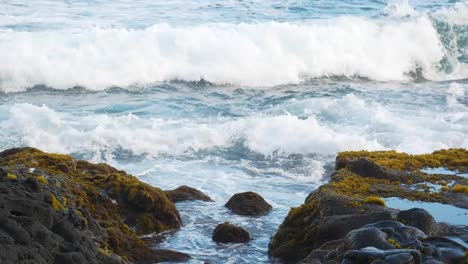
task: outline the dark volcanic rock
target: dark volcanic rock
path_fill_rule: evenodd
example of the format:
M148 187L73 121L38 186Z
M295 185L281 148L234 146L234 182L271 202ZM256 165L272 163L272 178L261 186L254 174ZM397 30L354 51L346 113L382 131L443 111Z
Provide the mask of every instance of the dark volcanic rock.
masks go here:
M265 201L260 195L254 192L245 192L243 193L238 193L231 197L225 205L226 207L235 213L240 215L253 216L263 215L267 213L271 210L272 206Z
M424 251L427 255L431 255L435 260L440 261L444 263L462 263L468 261L468 257L467 252L468 248L460 244L445 237L429 237L423 241L422 246L424 247Z
M384 220L390 220L392 216L389 212L382 212L366 214L358 215L360 214L344 215L336 215L325 217L320 219L320 223L317 223L317 232L315 238L317 243L321 244L325 242L340 239L346 236L349 231L359 228L367 224L373 223Z
M242 227L236 226L227 222L220 224L215 228L215 229L212 236L213 241L223 243L245 243L249 241L250 241L250 234L245 230Z
M382 166L380 166L373 162L365 158L357 158L359 159L352 160L348 162L346 168L350 171L363 177L383 178L387 178L388 175Z
M463 191L468 184L468 179L454 175L428 175L420 171L426 167L443 167L453 170L464 171L468 165L468 151L463 149L438 150L431 154L413 155L391 151L352 151L339 153L336 159L335 170L331 175L329 183L321 186L308 195L303 205L291 209L289 213L269 243L269 255L287 263L301 261L301 263L341 263L347 251L353 250L347 263L362 263L352 262L352 254L368 255L368 252L359 252L362 248L369 247L379 248L380 258L376 263L421 263L412 252L385 252L402 248L418 251L423 262L453 262L461 257L463 249L448 243L430 244L431 239L426 236L454 236L468 242L468 226L457 227L442 223L436 223L430 214L423 210L415 209L401 212L385 206L384 197L396 197L416 201L445 203L464 208L468 207L468 195ZM428 191L430 184L439 184L446 187L438 192ZM459 185L457 190L446 186L449 180ZM397 219L403 223L388 220L395 219L398 213Z
M325 243L322 247L313 251L304 259L299 263L303 264L336 262L340 263L357 264L384 263L455 263L462 263L466 258L465 252L467 248L456 242L444 237L428 237L420 230L414 227L407 226L399 222L386 220L364 226L348 233L344 239Z
M372 247L368 247L360 250L353 250L346 252L342 264L369 264L374 263L397 264L417 264L421 263L421 254L417 250L409 249L380 250Z
M346 237L345 242L345 248L351 250L360 249L366 247L375 247L381 249L394 249L395 247L387 241L388 235L384 232L374 227L369 227L365 228L361 228L356 230L351 231Z
M407 226L397 221L386 220L371 224L370 224L358 229L352 231L348 233L345 239L345 249L350 250L360 249L366 247L373 247L385 250L389 249L413 247L419 246L421 240L427 237L422 231L414 227Z
M401 222L407 225L415 227L421 230L428 235L436 235L438 232L438 226L436 222L432 216L429 212L423 209L419 208L413 208L413 209L401 211L397 214L397 221Z
M181 186L173 190L168 190L164 191L170 200L175 203L177 202L195 200L199 200L209 202L213 201L210 197L205 194L197 189L186 186Z
M156 256L155 262L183 262L188 261L191 257L187 254L170 250L162 249L155 249Z
M176 207L161 190L138 181L135 177L104 164L92 164L85 161L77 161L67 155L50 154L31 148L8 150L0 153L0 263L13 264L46 263L101 263L106 264L129 263L152 263L163 260L181 260L182 256L170 251L155 251L138 236L139 234L154 233L177 228L182 224Z

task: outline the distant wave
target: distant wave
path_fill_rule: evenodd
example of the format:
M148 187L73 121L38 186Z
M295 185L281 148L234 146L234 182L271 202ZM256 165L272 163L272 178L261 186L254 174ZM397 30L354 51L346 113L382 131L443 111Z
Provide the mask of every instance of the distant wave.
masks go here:
M121 28L95 28L84 31L46 31L32 32L0 30L0 89L7 92L19 91L38 84L42 84L59 89L65 89L75 86L83 86L94 91L114 86L142 85L169 80L197 81L202 79L212 83L254 86L271 86L289 83L298 83L308 79L332 76L359 77L380 81L410 81L416 78L431 80L448 80L468 78L467 49L468 44L462 37L468 32L466 19L454 17L468 15L465 5L460 5L454 10L440 10L436 13L440 21L427 14L413 14L406 16L371 19L356 17L343 17L327 20L314 20L297 23L268 22L253 24L206 24L194 26L177 27L166 24L157 24L145 29L133 30Z

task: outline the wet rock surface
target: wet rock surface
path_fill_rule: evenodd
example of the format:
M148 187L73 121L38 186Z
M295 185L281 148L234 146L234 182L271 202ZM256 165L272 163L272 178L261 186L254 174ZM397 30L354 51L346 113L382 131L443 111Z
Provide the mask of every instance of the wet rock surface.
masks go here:
M267 214L273 207L265 201L260 195L254 192L246 192L242 193L238 193L232 196L229 201L224 205L233 212L240 215L251 216L257 216Z
M397 221L398 221L417 228L429 235L435 235L438 233L439 229L438 225L432 216L429 212L423 209L419 208L412 208L414 209L400 211L397 215Z
M468 262L467 249L464 245L451 238L456 238L468 243L468 226L452 226L446 223L437 223L429 211L418 208L401 211L385 206L385 201L380 197L398 197L414 201L437 202L467 208L468 195L462 191L468 184L468 179L454 175L429 175L420 171L424 167L444 167L455 170L464 171L468 165L468 151L461 149L440 150L431 154L413 155L391 151L369 152L365 151L340 153L337 157L335 170L330 177L329 183L321 186L309 195L303 205L292 209L269 244L269 255L286 263L363 263L463 263ZM430 184L446 186L436 191L431 191ZM462 187L454 188L457 184Z
M214 229L212 237L213 241L221 243L245 243L251 240L250 235L246 230L241 227L228 223L230 222L226 222L221 224L220 224Z
M202 192L194 188L187 186L181 186L173 190L166 190L165 192L168 197L171 201L175 203L185 201L189 201L198 200L207 202L211 202L213 201L209 196Z
M150 245L140 239L139 234L156 233L181 227L181 221L178 211L163 191L138 181L135 177L104 164L93 164L83 161L77 161L69 156L47 153L31 148L10 149L0 153L0 263L12 264L33 263L150 263L186 259L188 255L170 251L154 251Z

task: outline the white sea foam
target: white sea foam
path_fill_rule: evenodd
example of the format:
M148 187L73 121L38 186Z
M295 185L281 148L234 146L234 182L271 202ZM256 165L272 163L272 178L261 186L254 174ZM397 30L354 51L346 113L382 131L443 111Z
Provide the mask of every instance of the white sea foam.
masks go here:
M276 153L306 154L315 153L331 155L339 151L360 149L375 150L390 148L412 153L423 153L443 148L458 147L468 148L465 122L468 118L466 110L436 114L431 111L411 111L402 115L400 111L394 112L390 108L374 103L368 103L354 95L349 95L335 99L320 98L310 99L297 103L305 105L304 113L308 113L303 119L291 114L267 115L259 113L247 117L231 118L216 117L193 119L142 118L131 114L120 116L101 114L85 116L61 113L47 107L28 104L15 104L9 108L8 117L0 122L0 129L9 135L1 136L11 141L53 152L74 153L87 153L95 161L108 160L112 160L113 153L125 150L135 155L145 155L156 158L162 155L186 155L198 150L209 150L215 148L229 148L240 142L253 151L266 155ZM459 95L461 91L451 88L457 91L451 92Z
M234 120L228 119L205 120L200 122L192 120L167 120L159 118L143 119L133 115L119 116L97 115L81 117L74 117L58 113L45 106L37 106L30 104L16 104L10 109L11 118L1 123L1 128L13 131L20 137L19 141L26 145L37 147L48 151L68 153L79 153L85 151L95 151L95 159L99 159L101 152L111 152L119 148L130 150L134 154L148 154L153 157L161 154L180 155L193 151L218 147L229 147L239 140L244 140L246 144L251 150L268 155L276 151L290 153L310 153L316 151L321 153L332 154L338 151L358 148L375 149L383 147L374 141L368 141L365 137L352 132L338 132L329 127L322 125L312 117L305 119L300 119L292 115L270 116L256 116Z
M448 106L456 110L465 111L468 107L466 104L468 103L468 98L465 94L467 89L466 88L467 85L462 84L454 82L450 84L449 88L447 91L447 102Z
M433 16L446 22L450 24L459 25L468 25L468 2L466 1L460 1L462 2L455 3L453 7L449 8L445 7L438 10L433 13Z
M446 73L439 71L438 64L444 57L454 57L443 47L440 37L428 16L422 15L404 19L385 19L379 20L356 17L343 17L327 20L319 20L297 23L264 22L255 24L205 24L193 26L173 26L166 24L158 24L144 29L106 28L90 28L85 30L24 32L0 29L0 89L6 91L18 91L37 84L43 84L61 89L79 85L92 89L102 89L115 85L123 87L134 84L145 84L175 79L194 81L202 79L221 84L227 83L254 86L269 86L287 83L297 83L309 78L335 75L352 77L359 76L381 81L405 81L410 79L406 74L420 67L425 78L436 80L464 78L468 77L468 65L452 59L453 72Z
M417 13L411 5L410 5L408 0L393 0L388 3L384 10L385 13L392 16L401 17L416 15Z

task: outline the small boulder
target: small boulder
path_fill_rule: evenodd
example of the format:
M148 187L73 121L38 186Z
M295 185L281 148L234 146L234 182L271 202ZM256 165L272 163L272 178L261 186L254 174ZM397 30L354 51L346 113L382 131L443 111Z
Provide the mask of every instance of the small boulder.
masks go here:
M213 200L208 196L204 193L194 188L187 186L181 186L173 190L168 190L164 191L170 200L174 203L178 202L185 201L199 200L207 202L212 202Z
M425 239L427 236L420 230L414 227L408 226L396 221L385 220L375 223L366 225L363 227L352 231L348 233L345 239L345 247L349 250L355 250L367 247L373 247L379 249L386 250L398 248L406 248L410 247L413 248L419 245L421 239Z
M419 229L428 235L432 236L436 234L438 230L438 226L436 222L432 216L429 212L423 209L419 208L415 208L407 210L401 211L397 214L397 221L401 222L409 226L415 227Z
M241 227L231 224L228 222L224 222L226 223L219 224L215 229L212 236L213 241L223 243L245 243L251 240L250 235L246 230Z
M369 227L365 228L362 228L354 230L349 233L348 234L345 239L345 249L356 250L367 247L374 247L380 249L394 249L395 247L387 241L388 235L384 232L374 227Z
M156 262L184 262L188 261L191 257L187 254L180 252L175 251L166 249L154 249L155 256L156 256L154 260Z
M251 216L256 216L263 215L267 213L271 210L272 206L265 201L260 195L254 192L246 192L242 193L238 193L231 197L224 207L226 207L235 213L240 215Z

